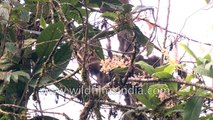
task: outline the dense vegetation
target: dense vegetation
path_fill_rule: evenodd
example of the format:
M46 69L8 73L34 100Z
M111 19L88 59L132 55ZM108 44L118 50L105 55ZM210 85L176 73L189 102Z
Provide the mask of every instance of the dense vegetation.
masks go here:
M40 98L39 94L40 90L50 85L54 85L73 97L64 99L79 101L84 107L80 116L80 120L92 119L93 114L97 120L104 119L100 110L104 104L111 107L110 113L107 113L109 117L116 116L119 110L124 113L122 119L127 120L136 119L140 120L159 119L170 119L174 120L179 119L190 120L203 119L212 119L212 96L213 88L205 86L205 82L202 76L213 77L212 60L210 53L200 59L186 44L177 44L182 40L169 41L167 37L169 33L167 29L156 24L156 17L153 13L154 9L150 7L138 6L133 11L133 6L126 0L48 0L25 0L25 4L15 1L2 1L0 4L0 19L1 23L0 34L0 119L4 120L12 119L16 120L23 119L27 119L28 113L27 103L31 95L33 100L40 103ZM191 72L185 71L185 63L178 58L170 58L169 53L174 51L178 48L186 50L186 54L194 58L195 62L191 61L192 68ZM107 94L108 90L123 91L128 91L123 93L125 97L126 105L122 105L110 99ZM151 34L149 36L145 35L135 23L137 21L145 21L150 27ZM38 105L34 112L41 114L31 119L54 119L43 114L47 112L42 110L42 106ZM102 16L102 21L98 24L91 23L88 18L95 12ZM116 36L119 41L118 51L111 50L111 45L114 42L111 36ZM166 36L162 43L156 44L156 36L159 31ZM78 61L79 67L76 69L71 66L67 68L68 63L73 60ZM101 40L107 40L107 46L103 48L100 43ZM157 51L161 53L160 57L153 56L153 51ZM147 19L142 13L150 13L151 18ZM69 120L68 115L61 113L51 113L62 115ZM80 92L92 87L89 93ZM80 91L75 94L69 91L75 89ZM142 56L145 52L149 58ZM95 79L96 85L90 82ZM81 77L74 77L79 73ZM203 112L204 117L200 117ZM107 51L104 55L104 50Z

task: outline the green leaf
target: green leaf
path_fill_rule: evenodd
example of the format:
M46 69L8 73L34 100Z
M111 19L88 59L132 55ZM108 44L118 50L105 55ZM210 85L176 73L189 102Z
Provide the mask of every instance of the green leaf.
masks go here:
M120 73L124 73L129 69L127 67L121 68L120 67L118 68L113 69L113 71L111 72L119 74Z
M149 95L153 97L157 94L161 93L159 92L161 91L165 93L169 93L170 90L169 89L167 85L165 84L153 84L155 85L151 85L148 90L149 91Z
M164 72L166 72L170 74L172 74L176 67L176 65L171 65L167 66L164 70Z
M212 93L206 90L201 89L197 89L196 93L194 93L198 96L207 97L211 98L212 97Z
M94 47L95 51L95 52L100 59L104 59L104 56L103 49L99 47Z
M200 120L213 120L213 115L206 115L208 116L203 116L198 119Z
M176 83L166 83L166 84L168 87L170 91L177 91L178 89L178 84Z
M162 79L168 79L174 77L172 75L166 72L157 72L155 73L151 76L156 77Z
M57 65L67 64L65 66L66 68L66 66L70 60L72 53L72 49L71 51L70 46L67 42L67 44L65 44L61 46L60 46L59 50L58 48L54 56L54 63ZM62 67L61 65L60 67Z
M70 60L72 53L72 49L71 51L70 46L67 42L67 44L61 45L59 49L57 49L55 54L54 57L54 64L56 65L50 64L49 63L47 69L46 67L46 71L45 73L41 79L40 85L43 85L54 80L58 78L61 73L65 70L67 66L70 61ZM32 86L35 85L35 82L40 73L40 72L39 70L30 85Z
M193 78L197 77L193 74L188 74L186 78L184 79L188 82L190 82Z
M161 65L163 66L156 67L155 70L156 72L160 72L164 71L165 68L169 66L170 65Z
M20 13L20 17L21 21L25 22L29 22L30 18L29 13L29 11L25 10L21 10Z
M11 76L15 83L16 82L17 83L18 82L18 78L21 76L26 77L24 78L30 79L30 75L27 73L23 71L14 71L16 72L12 72L11 75Z
M16 34L13 28L11 27L9 27L8 30L9 36L12 42L16 42Z
M113 12L114 11L124 11L124 9L121 5L117 5L105 2L103 2L102 5L102 7L106 9L107 7L107 9L111 8Z
M189 47L184 44L179 44L183 49L184 47L184 49L187 53L193 57L195 58L193 59L195 59L197 64L199 65L203 63L197 58L197 57L191 49L189 49Z
M146 47L147 52L147 56L148 56L153 52L154 48L154 44L149 42Z
M125 4L123 5L124 13L128 13L132 11L133 5L129 4Z
M212 70L208 70L204 68L206 67L203 65L199 65L201 66L198 66L193 69L194 71L195 72L199 74L207 76L213 78L213 71Z
M140 61L135 64L139 64L140 67L145 70L145 71L151 75L154 73L155 73L155 69L153 68L154 67L150 65L143 61Z
M42 16L40 18L40 24L43 29L47 28L46 27L46 22Z
M212 55L208 54L204 56L204 60L205 59L210 62L211 60L211 56Z
M60 81L60 82L55 84L58 88L63 90L63 92L73 95L78 94L81 86L81 83L78 81L72 78L68 79L67 79ZM58 78L61 79L61 78L62 77Z
M187 102L185 107L184 110L184 115L183 120L198 120L199 116L200 116L201 108L203 104L204 98L199 96L192 96Z
M48 56L51 52L56 43L56 41L53 41L59 39L61 37L64 30L64 26L62 22L57 22L57 23L49 25L46 29L43 30L38 38L37 43L36 50L36 54L37 52L38 56L42 58L43 57L48 57Z
M6 42L5 46L6 48L10 53L17 54L18 50L18 49L15 43L11 42Z
M74 6L80 1L78 0L71 0L70 3Z
M139 28L135 25L132 29L134 32L136 37L136 41L143 46L145 46L148 40L148 38L143 34Z
M150 93L148 84L144 84L143 86L143 90L142 94L134 94L139 101L140 101L148 108L154 109L160 102L159 98L158 98L155 96L151 97L153 96L150 96Z
M118 15L113 12L104 12L101 16L108 19L112 21L116 21L115 20L117 16Z

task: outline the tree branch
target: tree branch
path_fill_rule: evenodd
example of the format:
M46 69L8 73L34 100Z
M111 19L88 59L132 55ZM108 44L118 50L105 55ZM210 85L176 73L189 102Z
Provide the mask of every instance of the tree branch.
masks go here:
M170 82L175 83L184 84L188 86L192 86L203 89L208 91L213 92L213 88L211 87L205 86L200 84L188 82L184 81L186 80L180 79L176 79L178 78L169 80L155 79L147 79L133 78L129 78L128 82L133 82L148 83L159 83L157 82L166 83Z

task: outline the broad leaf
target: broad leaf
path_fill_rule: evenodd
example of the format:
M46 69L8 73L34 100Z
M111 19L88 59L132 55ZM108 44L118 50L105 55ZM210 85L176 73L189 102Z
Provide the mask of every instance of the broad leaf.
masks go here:
M11 77L13 80L13 81L17 83L19 79L19 77L23 76L24 77L28 79L30 79L30 75L27 73L23 71L16 71L11 73Z
M208 54L204 56L204 59L208 60L210 63L211 59L211 55L209 54Z
M188 82L190 82L193 78L197 77L193 74L188 74L186 78L184 79Z
M165 68L169 66L170 65L161 65L163 66L156 67L155 70L156 72L160 72L164 71Z
M156 84L149 86L149 87L148 91L150 95L150 96L154 97L155 95L161 93L159 92L169 93L170 90L169 89L167 85L165 84Z
M75 95L79 93L81 85L82 84L78 81L72 78L71 79L67 79L63 80L58 83L55 84L59 89L64 90L62 91L71 95ZM61 78L62 77L58 78L61 79Z
M184 115L183 120L198 120L199 116L200 116L201 108L203 104L204 98L199 96L194 96L192 97L188 100L184 109Z
M47 28L46 27L46 22L42 16L40 18L40 24L43 29Z
M120 67L118 68L113 69L113 71L111 72L119 74L120 73L124 73L129 69L127 67L121 68Z
M74 6L80 1L78 0L71 0L70 3Z
M104 59L104 56L103 49L99 47L94 47L95 51L95 52L100 59Z
M125 4L122 6L124 10L124 13L128 13L132 11L133 5L129 4Z
M155 68L154 70L153 66L150 65L143 61L140 61L135 64L137 64L148 73L151 75L154 73L155 73Z
M174 77L172 75L166 72L157 72L155 73L151 76L156 77L162 79L168 79Z
M150 93L148 84L144 84L143 89L143 93L141 94L134 94L139 101L140 101L148 108L154 109L160 102L159 98L158 98L155 96L151 97L153 96L150 96Z
M207 76L213 78L213 71L212 70L208 70L204 68L206 67L203 65L199 65L201 66L198 66L193 69L196 73Z
M72 50L70 48L69 44L63 44L65 45L61 45L59 49L56 50L56 52L54 56L54 64L50 63L49 62L47 69L46 67L46 71L43 75L41 79L40 85L43 85L49 82L53 82L52 81L57 79L61 73L65 70L70 60L72 54ZM35 74L37 74L33 77L35 78L30 82L30 85L33 87L34 86L41 71L40 72L40 68Z
M117 15L113 12L104 12L101 16L110 20L113 21L116 19Z
M195 59L197 64L199 65L203 63L197 58L197 57L194 53L189 47L184 44L179 44L183 49L184 47L184 49L187 53L193 57L195 58L193 59Z
M136 37L136 41L143 46L145 46L148 40L148 38L143 34L139 28L135 25L132 29L134 32Z
M60 38L61 37L64 30L64 26L62 22L57 22L59 23L52 24L48 26L45 30L43 30L38 38L37 43L36 49L36 53L37 53L39 57L48 57L48 56L51 52L52 51L54 46L55 46L56 40Z
M166 72L170 74L172 74L174 71L176 67L176 65L171 65L167 66L164 70L164 72Z
M153 52L154 48L154 44L149 42L146 47L147 52L147 56L148 56Z
M110 11L112 10L112 11L124 11L124 8L120 5L111 4L111 3L104 2L102 3L102 7L106 9L107 8L107 10L110 10ZM112 9L110 10L110 9Z

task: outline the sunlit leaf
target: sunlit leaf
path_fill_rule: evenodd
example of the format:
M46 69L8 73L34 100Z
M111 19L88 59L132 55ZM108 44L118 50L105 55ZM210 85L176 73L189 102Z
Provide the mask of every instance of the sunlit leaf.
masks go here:
M172 74L174 71L176 67L176 65L171 65L167 66L164 70L164 72L166 72L170 74Z
M205 115L207 116L203 116L198 119L200 120L213 120L213 115Z
M162 79L168 79L174 77L172 75L166 72L157 72L155 73L151 76L156 77Z
M187 53L193 57L195 58L193 59L195 59L197 64L199 65L202 64L202 63L194 53L189 47L184 44L179 44L183 49L184 47L184 49Z
M208 54L204 56L204 59L208 60L210 63L211 59L211 55L209 54Z
M194 96L192 97L188 100L184 109L184 115L183 120L198 120L199 116L200 116L201 108L203 104L204 98L199 96Z
M195 94L198 96L207 97L211 98L213 94L210 92L206 90L201 89L197 89Z
M161 65L163 66L156 67L155 70L156 72L160 72L164 71L165 68L169 66L170 65Z
M169 82L165 84L168 86L168 87L170 91L175 91L175 93L178 89L178 83L171 83L173 82L169 83Z
M40 24L43 29L47 28L46 27L46 22L42 16L40 18Z
M188 82L189 82L196 77L194 74L188 74L186 78L184 79Z

